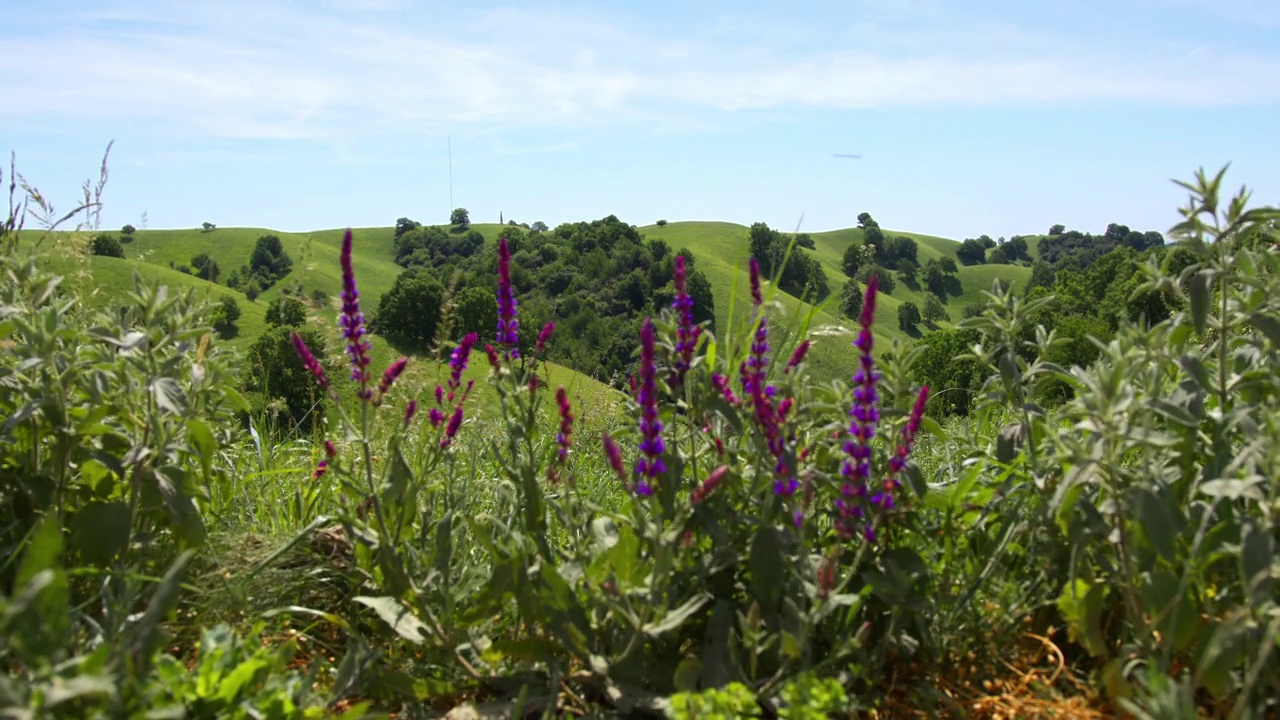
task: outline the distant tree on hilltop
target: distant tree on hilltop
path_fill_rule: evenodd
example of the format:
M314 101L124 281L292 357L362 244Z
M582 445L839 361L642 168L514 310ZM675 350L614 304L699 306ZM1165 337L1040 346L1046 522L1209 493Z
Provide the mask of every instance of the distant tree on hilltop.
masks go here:
M470 225L470 220L468 211L464 208L460 207L455 209L451 212L450 219L451 225L465 228Z

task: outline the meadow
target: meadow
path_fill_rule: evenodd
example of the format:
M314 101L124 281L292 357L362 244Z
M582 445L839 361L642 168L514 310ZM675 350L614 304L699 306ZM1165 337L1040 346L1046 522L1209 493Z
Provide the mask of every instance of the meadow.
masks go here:
M966 352L983 377L968 414L935 419L927 401L947 389L916 381L927 347L892 322L899 304L924 297L901 283L887 295L869 280L856 318L791 297L755 269L740 225L674 222L640 228L645 236L691 250L712 286L716 333L695 322L683 260L674 261L672 304L647 315L636 334L634 379L622 392L544 358L558 341L557 327L527 326L502 226L477 225L496 264L498 329L407 358L367 329L365 317L399 276L391 227L276 234L296 261L289 277L254 299L171 268L203 252L234 268L267 230L136 231L119 259L86 254L87 232L20 228L37 197L12 193L1 258L0 485L2 714L12 717L1016 717L1259 718L1274 715L1280 691L1280 566L1276 566L1280 497L1280 212L1223 192L1221 175L1197 174L1170 234L1192 260L1175 269L1151 260L1134 280L1172 309L1161 321L1122 321L1088 364L1060 365L1055 330L1040 323L1052 296L1025 292L1031 269L1017 265L961 266L955 307L981 302L981 312L939 324L979 338ZM295 425L245 389L245 354L270 326L266 306L291 287L329 296L290 331L295 368L316 398L310 425ZM857 229L814 234L812 256L835 278ZM240 295L239 333L224 341L212 330L216 298ZM955 241L914 235L922 260L954 255ZM337 351L313 358L306 329Z

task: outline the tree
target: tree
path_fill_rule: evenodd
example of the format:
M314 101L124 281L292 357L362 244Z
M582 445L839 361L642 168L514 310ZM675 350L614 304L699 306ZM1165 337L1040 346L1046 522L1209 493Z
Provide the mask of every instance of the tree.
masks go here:
M258 281L255 279L247 282L242 290L243 293L250 302L255 302L257 297L261 294L262 290L261 286Z
M988 262L992 264L1013 264L1014 260L1013 255L1013 250L1008 243L995 247L988 256Z
M306 322L306 313L304 305L293 297L281 296L272 301L268 306L265 316L266 321L270 326L300 327Z
M201 253L191 258L190 265L195 271L196 276L210 282L217 283L221 275L220 266L217 261L206 253Z
M998 243L988 235L984 234L977 238L985 249L990 249L996 247Z
M266 235L258 238L251 256L249 265L253 275L262 278L264 287L268 287L288 273L292 265L292 260L284 250L280 238L274 235Z
M535 233L540 233L547 232L549 229L548 225L543 221L539 220L532 223L530 230Z
M435 337L444 295L444 290L441 283L422 269L412 268L400 274L391 287L380 299L379 306L370 324L370 329L380 334L396 337L411 343L420 350L427 350Z
M857 277L868 257L867 251L864 245L853 242L848 245L842 256L842 269L845 275L851 278Z
M926 299L923 311L923 317L924 321L932 325L936 324L940 320L950 320L945 308L936 295L929 294Z
M204 232L211 232L216 229L216 225L207 221L204 221L201 226Z
M869 212L863 211L857 217L858 228L865 229L869 227L879 227L878 223L873 219Z
M1031 276L1026 287L1027 292L1036 287L1052 288L1054 285L1054 270L1050 264L1042 260L1035 262L1032 266Z
M808 233L800 233L795 236L795 244L799 247L810 249L816 249L816 244Z
M466 287L457 294L453 312L454 321L452 329L453 339L457 340L472 332L483 338L492 336L497 323L497 303L495 293L487 287Z
M879 280L879 292L886 294L891 294L896 287L896 283L892 275L886 268L872 263L867 263L860 271L856 279L866 285L872 276L878 276Z
M1056 236L1061 235L1065 232L1065 226L1061 224L1054 224L1049 230L1048 235L1052 236Z
M949 257L944 256L937 260L937 261L944 272L948 274L955 274L959 272L955 260Z
M1005 243L1009 248L1006 252L1016 260L1032 261L1029 251L1029 246L1026 239L1021 236L1014 236Z
M886 241L883 262L887 267L900 268L906 265L918 265L918 246L915 240L905 236L895 236Z
M323 416L323 392L317 387L311 374L300 361L292 341L292 333L296 331L322 366L325 362L326 348L324 336L320 331L310 328L296 329L278 325L268 329L253 342L248 353L249 369L247 373L249 389L261 394L266 400L277 399L284 403L289 419L296 425L311 428L318 427Z
M714 332L715 306L711 283L705 274L699 270L693 270L688 273L687 280L687 291L694 303L694 316L695 322L710 322L710 329Z
M918 266L912 263L908 263L901 266L897 273L899 278L907 285L914 286L918 280L917 274Z
M123 247L117 238L108 234L103 233L93 239L90 250L93 255L118 258L124 259L125 255Z
M213 329L224 339L234 338L238 331L237 323L242 313L239 303L231 295L223 295L214 306L212 321Z
M451 225L465 228L470 225L470 220L468 211L464 208L460 207L455 209L451 212L450 219Z
M860 316L863 306L865 291L858 281L851 279L842 284L840 299L840 312L849 319L856 319Z
M121 231L123 235L129 236L133 235L136 230L135 226L131 224L127 224L122 227Z
M659 219L656 223L657 227L662 227L666 226L668 221L665 219Z
M920 309L914 302L908 301L900 304L897 315L898 323L900 329L907 332L912 332L922 320Z
M971 238L963 241L956 250L956 255L960 262L965 265L971 265L982 264L986 262L986 255L987 249L984 245L981 240Z
M758 262L762 275L769 277L773 276L775 261L782 259L777 252L776 231L772 230L766 223L756 222L749 229L749 252Z
M399 238L406 233L422 226L420 223L406 217L402 217L396 220L394 237Z
M944 257L941 261L936 259L928 261L925 265L921 275L921 282L929 291L940 298L945 297L948 284L954 277L957 270L953 260Z

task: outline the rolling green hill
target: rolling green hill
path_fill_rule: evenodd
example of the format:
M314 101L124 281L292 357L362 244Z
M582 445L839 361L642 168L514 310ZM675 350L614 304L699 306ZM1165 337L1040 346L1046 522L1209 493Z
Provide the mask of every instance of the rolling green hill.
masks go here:
M317 323L334 329L341 286L339 255L343 229L327 229L304 233L289 233L260 228L221 228L207 232L197 229L169 230L139 230L124 245L126 260L80 256L69 248L85 244L83 235L77 240L62 232L52 242L69 250L55 254L54 269L71 274L74 282L93 289L91 301L105 304L116 290L131 288L134 267L147 279L237 297L243 310L239 335L231 344L243 347L265 327L263 312L285 283L300 282L306 294L318 289L330 295L328 307L311 310ZM706 274L712 285L719 336L741 333L749 317L747 226L723 222L675 222L638 228L647 238L664 240L674 251L685 247L695 255L696 268ZM810 358L811 370L820 377L845 376L853 371L855 359L851 347L855 323L841 316L835 306L839 289L846 279L841 269L841 257L850 242L862 242L863 231L851 228L811 234L816 246L811 252L822 264L834 293L813 317L810 331L815 343ZM252 302L239 293L170 268L188 264L194 256L205 252L218 261L224 276L247 262L258 237L269 234L277 235L293 261L291 273ZM354 228L354 264L366 313L373 309L403 269L394 263L393 227ZM941 323L944 328L960 320L962 307L979 301L997 278L1021 286L1029 278L1030 268L1010 265L961 266L958 275L963 292L945 299L952 322ZM923 307L927 292L898 282L892 293L882 296L877 315L878 348L883 351L893 339L907 339L896 323L897 307L910 300ZM814 307L766 286L774 333L795 328ZM886 230L886 236L905 235L917 240L919 261L953 255L958 242L945 238ZM489 243L495 241L504 226L495 224L473 224ZM38 236L28 231L24 240Z

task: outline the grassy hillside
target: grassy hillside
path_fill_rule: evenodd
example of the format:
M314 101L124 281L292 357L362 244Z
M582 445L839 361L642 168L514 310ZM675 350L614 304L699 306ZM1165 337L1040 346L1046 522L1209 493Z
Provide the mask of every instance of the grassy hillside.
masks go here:
M329 306L312 311L316 324L333 329L336 348L337 298L342 286L339 259L343 228L327 229L304 233L286 233L263 228L222 228L207 232L198 229L138 230L124 245L126 260L92 257L76 260L75 245L83 246L85 238L59 234L44 241L64 246L54 266L94 290L93 302L107 303L115 291L129 288L134 267L149 280L158 278L175 287L192 287L237 298L243 308L239 335L231 344L243 346L264 329L263 312L286 283L300 282L306 294L318 289L330 295ZM721 222L677 222L639 228L647 238L664 240L673 250L688 248L712 284L720 340L742 332L749 317L747 226ZM849 243L862 241L863 231L851 228L812 234L816 249L809 251L822 263L834 293L812 319L813 352L810 359L812 372L821 377L846 376L854 370L854 356L850 349L854 323L838 314L835 295L846 279L841 269L841 258ZM207 253L219 263L224 276L247 262L258 238L269 233L278 236L294 264L290 274L253 301L223 286L216 286L170 268L187 264L199 253ZM377 307L378 301L403 269L395 264L392 227L355 228L353 260L366 313ZM1004 265L960 267L961 293L945 300L953 324L966 305L982 301L982 294L998 278L1020 286L1029 278L1030 268ZM923 307L927 291L898 282L892 293L882 297L878 313L877 334L881 351L894 339L907 339L895 322L899 305L910 300ZM772 292L770 310L775 334L796 329L813 307L781 292ZM918 241L920 262L953 255L958 242L945 238L886 230L886 235L905 235ZM496 224L472 224L490 243L495 241L504 226ZM383 363L395 352L388 348Z

